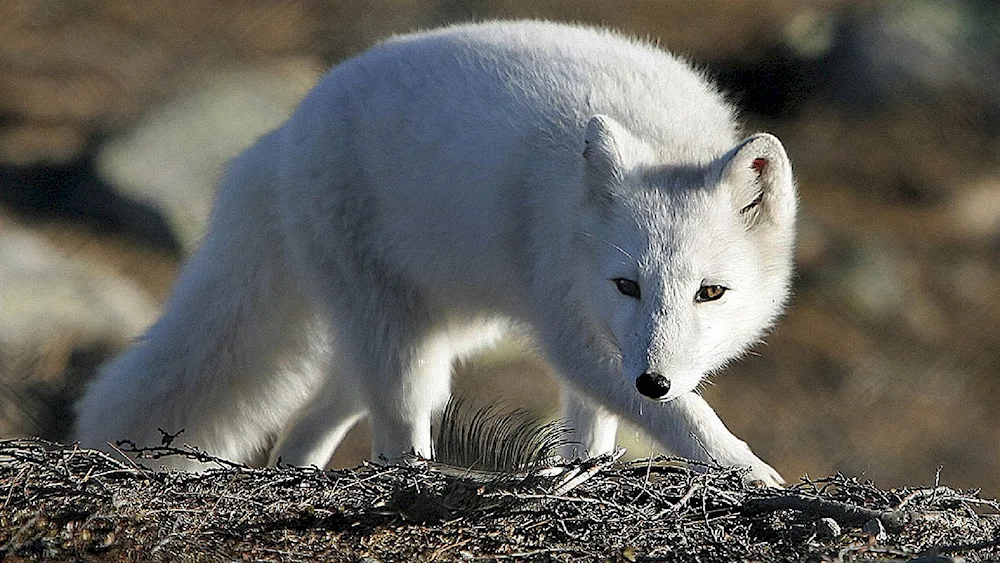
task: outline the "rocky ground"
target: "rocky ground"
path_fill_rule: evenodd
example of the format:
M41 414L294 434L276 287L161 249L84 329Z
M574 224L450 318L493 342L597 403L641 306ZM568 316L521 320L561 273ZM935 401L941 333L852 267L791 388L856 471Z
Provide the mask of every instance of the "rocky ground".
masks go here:
M55 560L147 561L210 560L295 561L578 560L636 561L852 561L859 560L932 562L996 560L1000 555L1000 503L980 498L976 492L937 487L883 490L868 482L841 476L799 482L786 490L745 486L738 471L709 466L696 473L664 458L615 463L607 458L552 466L541 472L478 480L433 464L410 467L365 466L339 471L293 468L253 469L219 462L216 468L200 474L155 472L127 458L92 451L52 449L50 444L27 441L0 441L0 496L5 497L0 519L0 556L6 561ZM171 447L144 451L149 458L186 453Z
M0 10L0 439L32 435L65 440L72 421L71 403L100 364L154 319L181 261L200 238L215 179L230 156L283 119L325 67L392 32L472 18L528 16L608 24L638 35L647 35L703 64L743 109L750 130L770 130L784 141L799 177L802 217L794 302L764 347L715 378L706 395L731 427L788 478L841 473L892 487L943 485L1000 494L1000 229L1000 162L999 17L988 1L784 2L638 2L634 3L419 0L411 2L273 4L269 2L88 3L10 2ZM459 388L484 399L499 397L550 416L557 399L545 365L511 345L460 367ZM366 449L363 426L333 462L339 467L355 467ZM657 453L643 436L622 432L631 456ZM22 490L24 481L4 481L0 493ZM28 488L23 505L37 510L39 498ZM28 479L33 470L24 467L4 479Z

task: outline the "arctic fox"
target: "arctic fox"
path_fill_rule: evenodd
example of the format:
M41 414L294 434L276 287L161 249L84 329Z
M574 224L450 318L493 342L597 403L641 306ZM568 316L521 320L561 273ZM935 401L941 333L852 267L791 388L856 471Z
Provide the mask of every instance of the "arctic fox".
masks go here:
M749 478L777 485L782 478L728 430L697 390L704 378L757 342L782 309L788 293L797 204L790 162L777 138L763 133L740 139L733 110L700 74L661 49L605 30L535 21L459 25L390 39L332 69L282 127L262 138L233 162L220 187L208 235L184 269L163 317L134 346L104 368L78 405L77 439L88 447L126 438L140 444L158 443L160 432L184 429L184 441L231 460L249 460L271 444L270 460L324 466L348 429L366 414L373 424L372 454L398 460L404 452L431 455L431 418L448 401L453 361L493 342L507 330L526 331L561 375L564 413L582 455L613 450L619 416L633 421L678 456L750 467Z

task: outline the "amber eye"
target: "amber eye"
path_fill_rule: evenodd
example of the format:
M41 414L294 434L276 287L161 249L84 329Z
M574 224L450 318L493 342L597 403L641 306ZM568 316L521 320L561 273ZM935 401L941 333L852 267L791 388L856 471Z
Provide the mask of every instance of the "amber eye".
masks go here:
M726 287L719 285L705 285L700 288L695 297L695 302L699 303L717 300L722 297L727 290Z
M617 278L613 280L619 292L627 296L637 299L639 299L641 295L640 286L634 281L623 278Z

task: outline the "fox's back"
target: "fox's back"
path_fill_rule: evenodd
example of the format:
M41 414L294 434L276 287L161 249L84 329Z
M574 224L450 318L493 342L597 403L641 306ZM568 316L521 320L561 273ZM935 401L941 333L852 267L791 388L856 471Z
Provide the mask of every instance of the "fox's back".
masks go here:
M372 200L369 228L380 234L387 263L409 266L425 287L447 287L450 300L456 297L451 281L460 279L470 298L480 299L522 283L532 240L547 239L546 247L559 246L572 228L565 224L579 200L584 128L592 115L603 114L613 118L658 151L657 164L707 162L728 150L738 137L732 110L701 74L673 56L649 44L599 29L533 21L462 25L391 39L335 68L304 103L306 117L310 104L320 109L314 113L337 116L328 129L332 144L340 143L351 160L336 169L351 169L351 179L341 189L362 191L356 199ZM304 116L304 126L317 126Z
M351 92L356 103L354 115L371 129L387 133L398 132L400 138L416 143L447 140L440 148L508 135L530 136L544 133L555 136L546 141L576 154L588 119L595 114L608 115L645 140L663 148L666 158L722 153L738 139L732 108L703 76L680 59L648 43L628 38L607 30L536 21L524 21L454 26L388 40L336 69L328 80L332 89ZM684 154L669 154L682 146Z

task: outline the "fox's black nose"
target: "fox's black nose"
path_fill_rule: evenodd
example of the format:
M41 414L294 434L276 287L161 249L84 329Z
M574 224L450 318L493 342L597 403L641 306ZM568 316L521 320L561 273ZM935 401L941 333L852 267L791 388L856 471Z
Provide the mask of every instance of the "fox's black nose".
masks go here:
M660 399L668 394L670 387L670 381L661 374L653 372L645 372L638 377L636 381L636 389L644 396L654 399Z

